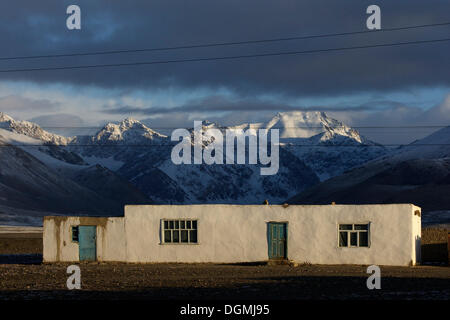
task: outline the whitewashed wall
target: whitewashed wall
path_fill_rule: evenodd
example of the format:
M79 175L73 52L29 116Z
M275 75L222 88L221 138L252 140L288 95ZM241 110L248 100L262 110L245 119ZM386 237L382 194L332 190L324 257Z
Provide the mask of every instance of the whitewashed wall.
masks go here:
M288 222L288 258L293 261L317 264L368 264L391 265L408 265L417 263L416 248L416 238L420 239L420 218L414 215L414 211L421 209L406 203L396 205L338 205L308 206L292 205L285 208L281 206L207 205L177 206L125 206L125 226L127 242L127 260L131 262L219 262L230 263L264 261L268 259L267 222ZM198 244L162 244L160 234L161 219L173 219L183 218L198 219ZM366 223L370 221L370 248L338 248L338 223Z
M67 261L79 261L79 248L78 243L72 241L71 227L81 225L93 225L97 226L97 261L126 261L126 243L124 225L124 218L102 218L80 217L59 217L45 217L43 225L44 230L43 235L43 256L44 262Z
M415 264L420 261L420 216L413 213L420 208L405 203L395 205L336 205L310 206L292 205L287 207L259 205L190 205L186 206L166 205L147 205L125 206L125 218L46 217L44 221L44 261L78 261L78 244L71 242L70 226L75 225L97 225L97 257L99 261L156 262L206 262L229 263L267 261L268 255L267 222L288 222L288 259L298 262L307 262L315 264L358 264L403 265ZM198 244L162 244L161 219L198 219ZM370 222L370 248L338 248L338 223L367 223Z

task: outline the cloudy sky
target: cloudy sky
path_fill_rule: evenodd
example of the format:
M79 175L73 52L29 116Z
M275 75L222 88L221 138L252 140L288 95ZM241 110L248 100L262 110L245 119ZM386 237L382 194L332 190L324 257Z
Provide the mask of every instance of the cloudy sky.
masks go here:
M19 119L36 121L51 131L61 127L72 127L79 133L109 121L116 121L129 116L146 121L153 129L192 126L193 119L217 121L225 125L230 124L265 121L279 111L302 110L321 110L357 128L368 137L383 143L403 143L411 141L450 123L450 41L423 44L242 59L64 70L5 72L9 70L191 59L323 49L450 38L450 25L388 32L374 32L347 36L240 45L100 55L28 59L4 59L14 57L67 54L119 50L158 48L360 31L366 30L366 8L375 2L362 0L244 0L213 1L209 0L136 0L120 1L100 0L92 1L17 0L0 2L0 110ZM449 22L450 2L446 0L384 0L375 3L382 8L382 29ZM82 30L66 29L66 8L72 4L80 5L82 15Z

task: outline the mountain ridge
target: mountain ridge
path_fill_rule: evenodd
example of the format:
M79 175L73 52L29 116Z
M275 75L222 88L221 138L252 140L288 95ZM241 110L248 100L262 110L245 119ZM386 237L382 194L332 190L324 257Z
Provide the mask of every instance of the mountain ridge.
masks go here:
M25 136L37 140L29 143L41 145L37 147L23 146L22 150L31 152L50 167L58 166L57 172L62 176L85 188L102 193L107 199L113 192L126 193L134 188L153 203L168 204L212 203L259 204L265 199L272 203L282 203L286 199L318 183L325 178L338 174L386 152L383 148L373 144L365 146L366 140L355 130L321 112L297 112L295 113L279 113L266 123L256 124L249 123L232 127L225 127L211 121L202 121L203 129L216 128L221 130L239 128L280 129L288 138L280 138L280 166L278 174L271 176L260 176L260 165L239 164L229 165L175 165L171 160L171 149L178 142L135 119L127 118L119 122L106 124L92 135L66 138L58 135L53 136L32 123L16 121L2 113L3 127L17 135L17 140ZM302 131L291 130L293 125L307 128ZM137 196L129 201L142 202L144 198ZM73 155L80 157L81 161L74 163ZM343 143L353 149L342 148ZM49 157L54 157L56 161L49 161Z

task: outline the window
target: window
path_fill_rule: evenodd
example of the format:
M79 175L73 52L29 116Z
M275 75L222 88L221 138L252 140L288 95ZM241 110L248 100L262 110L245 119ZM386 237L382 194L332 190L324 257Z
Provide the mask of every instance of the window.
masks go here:
M195 244L198 242L197 237L197 220L163 220L163 243L170 243L179 244L177 243L186 244Z
M369 247L369 224L339 224L339 247Z
M72 226L71 228L72 238L72 242L78 242L79 240L79 227L77 226Z

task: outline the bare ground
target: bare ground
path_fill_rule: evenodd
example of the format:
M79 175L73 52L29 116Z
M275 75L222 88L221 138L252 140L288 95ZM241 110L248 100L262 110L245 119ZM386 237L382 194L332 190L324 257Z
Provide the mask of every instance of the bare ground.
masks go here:
M42 254L43 250L42 235L42 227L31 227L9 226L0 226L0 254Z
M368 290L366 286L367 277L366 266L336 266L304 265L296 267L285 265L270 266L266 265L175 264L134 264L112 263L81 263L82 290L67 290L66 285L67 276L66 271L68 264L44 264L28 265L6 264L0 265L0 299L172 299L322 299L450 299L450 268L446 266L395 267L381 267L381 290Z

